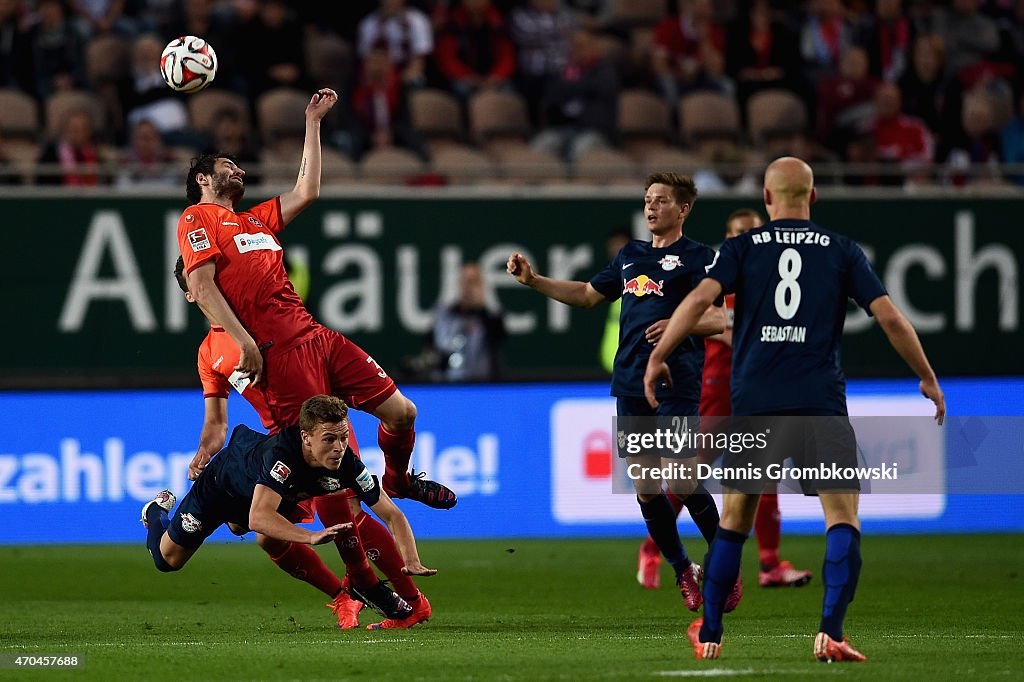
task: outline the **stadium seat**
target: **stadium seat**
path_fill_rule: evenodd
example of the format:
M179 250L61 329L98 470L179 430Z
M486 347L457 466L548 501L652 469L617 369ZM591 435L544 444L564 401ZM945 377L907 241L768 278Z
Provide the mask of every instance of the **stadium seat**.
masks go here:
M49 139L55 139L59 134L66 118L73 111L82 110L88 113L91 119L94 131L98 133L104 129L105 118L103 106L95 96L87 92L70 90L55 92L46 102L46 134Z
M412 126L425 137L433 149L437 143L446 143L459 140L463 135L463 129L459 104L454 96L442 90L428 88L413 91L410 97L410 111Z
M733 97L713 92L695 92L682 97L679 102L679 129L681 137L687 145L695 145L704 140L711 138L737 140L741 134L739 109Z
M354 60L352 47L344 40L336 36L328 34L312 34L305 39L305 52L306 70L310 81L320 87L330 87L341 93L350 80Z
M528 138L531 132L525 101L518 93L498 91L484 91L473 96L469 103L470 128L474 136L480 143L489 144L499 139L504 140L513 139L524 140Z
M189 112L193 128L202 133L209 133L213 128L216 116L225 109L232 109L249 128L249 114L247 102L241 95L222 90L205 90L187 97Z
M586 152L574 162L573 174L575 181L585 181L585 184L631 184L636 183L640 180L637 165L630 158L623 153L609 148L599 148Z
M494 148L493 154L497 160L500 172L505 181L510 184L540 184L552 181L565 181L567 174L567 167L561 160L552 155L531 149L527 145L517 144L512 144Z
M85 54L86 70L89 81L94 85L114 82L128 75L131 62L131 48L129 43L123 38L111 34L99 36L89 41L86 45Z
M30 96L18 90L5 89L0 91L0 133L5 139L12 138L28 138L33 140L37 137L39 129L39 118L38 107L35 100Z
M310 100L310 94L296 89L288 88L276 88L260 95L256 102L259 130L264 141L272 141L282 137L303 136L305 128L305 110Z
M485 155L478 151L469 147L460 145L444 147L433 154L432 167L437 174L445 176L450 184L463 185L475 184L494 177L496 173L495 163Z
M644 176L658 172L676 172L692 176L695 170L708 164L697 154L670 147L665 147L660 149L653 149L641 158L637 159L640 174Z
M365 155L360 164L361 177L369 182L392 184L406 184L408 180L423 174L426 167L419 157L407 150L396 148L374 150Z
M666 4L664 0L612 0L612 6L607 23L611 26L618 28L629 28L637 26L654 26L666 15Z
M808 120L806 108L802 100L791 91L779 89L769 89L752 94L747 103L748 134L751 140L756 146L765 146L780 138L787 139L803 132L807 126Z
M638 160L650 150L663 147L670 140L672 132L668 106L656 95L646 90L634 89L621 91L618 101L618 128L624 150L632 157Z
M272 185L289 185L294 183L302 157L303 143L302 138L284 138L264 148L260 155L260 161L263 166L262 183ZM322 147L322 181L324 185L350 183L357 175L355 164L345 155L330 147Z
M30 184L34 182L36 165L42 151L39 145L28 139L8 139L4 138L3 145L4 162L5 167L4 179L12 178L16 182L20 182L24 184Z

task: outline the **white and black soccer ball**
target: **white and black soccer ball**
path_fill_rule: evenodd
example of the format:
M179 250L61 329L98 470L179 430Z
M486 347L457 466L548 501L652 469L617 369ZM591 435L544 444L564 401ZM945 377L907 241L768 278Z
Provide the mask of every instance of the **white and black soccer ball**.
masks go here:
M214 80L218 65L215 51L204 39L194 36L182 36L171 41L163 50L160 62L161 74L167 85L177 92L194 93L205 88Z

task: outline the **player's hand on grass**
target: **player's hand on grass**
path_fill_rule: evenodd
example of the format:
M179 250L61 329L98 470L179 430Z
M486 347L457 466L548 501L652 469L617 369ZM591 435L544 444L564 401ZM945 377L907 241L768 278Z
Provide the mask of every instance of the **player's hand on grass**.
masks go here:
M338 96L336 92L329 88L322 88L313 94L307 107L305 112L307 120L320 121L337 102Z
M525 285L529 286L536 276L531 264L522 254L515 252L510 255L507 264L507 272L515 277L517 281Z
M648 327L645 331L645 340L653 346L659 342L669 322L667 319L663 319L656 322Z
M663 381L670 387L672 386L672 378L667 363L649 361L644 376L644 394L648 402L652 408L657 408L659 404L656 398L656 391L660 383Z
M313 545L320 545L334 540L339 533L346 531L351 530L354 525L350 522L347 523L337 524L312 533L308 544Z
M946 407L943 393L936 378L932 378L920 381L920 392L934 403L936 407L935 418L939 426L943 424L946 411Z
M206 467L211 458L209 454L203 450L199 450L189 464L188 480L195 481Z
M262 375L263 359L261 352L254 341L240 346L240 356L238 364L233 369L242 373L242 375L248 377L254 384L258 383Z
M431 576L436 575L437 571L436 569L425 568L420 562L406 564L401 570L404 575L421 576Z

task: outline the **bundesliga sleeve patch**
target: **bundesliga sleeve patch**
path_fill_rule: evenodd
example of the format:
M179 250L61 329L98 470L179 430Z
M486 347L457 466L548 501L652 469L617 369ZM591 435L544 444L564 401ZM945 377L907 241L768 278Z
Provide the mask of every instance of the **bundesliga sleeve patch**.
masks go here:
M367 492L373 489L375 485L373 478L369 470L364 468L356 477L356 481L362 491Z
M289 467L280 461L276 461L271 470L270 474L272 478L283 484L291 473Z
M204 227L199 229L189 232L187 236L193 252L199 252L211 248L211 244Z

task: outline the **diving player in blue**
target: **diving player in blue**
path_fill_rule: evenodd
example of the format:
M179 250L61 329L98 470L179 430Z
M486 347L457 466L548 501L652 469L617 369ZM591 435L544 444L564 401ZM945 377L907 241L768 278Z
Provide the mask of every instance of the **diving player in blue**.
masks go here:
M722 305L707 310L686 340L667 360L671 366L672 385L659 389L660 408L651 408L644 399L643 373L648 355L660 342L668 318L681 300L706 276L705 269L714 259L714 250L683 235L683 224L691 211L698 192L690 178L674 173L658 173L648 176L645 186L644 213L653 241L629 241L605 268L588 282L557 280L539 275L521 253L512 253L506 270L520 282L553 299L577 307L589 308L622 298L619 343L614 363L611 392L617 399L617 414L621 417L660 415L698 417L704 350L703 336L721 333L725 328L725 313ZM676 573L676 579L687 608L696 612L702 602L699 588L700 568L689 560L679 537L675 513L658 480L649 478L633 480L639 504L650 534ZM680 478L670 482L670 490L682 500L709 545L718 526L718 511L712 496L695 480ZM650 467L650 458L627 457L627 463Z
M143 508L142 517L148 531L147 544L157 569L163 572L179 571L217 527L227 522L233 529L251 530L280 541L312 545L333 541L346 524L332 526L319 531L310 531L295 525L286 517L300 501L350 488L386 523L405 562L404 574L427 576L437 572L422 565L408 521L348 446L349 432L346 403L337 397L321 395L308 398L301 408L299 424L272 435L260 434L242 425L236 427L227 446L210 461L169 520L176 499L170 491L163 491ZM356 596L386 612L389 618L400 617L412 608L380 582Z
M893 347L920 378L920 392L936 404L935 418L941 426L945 413L944 396L913 327L893 303L859 247L852 240L811 223L810 207L816 198L811 167L797 158L785 157L770 163L765 174L763 195L770 223L724 243L706 277L674 312L658 346L651 353L644 379L645 394L651 405L657 404L656 387L672 375L665 361L702 318L704 311L724 293L736 293L733 341L732 407L737 416L768 415L832 416L847 424L847 434L837 448L844 451L856 448L846 417L845 381L840 365L840 344L848 297L875 317ZM859 492L848 485L820 492L827 530L823 578L825 589L820 627L814 643L814 656L821 661L863 661L867 658L848 643L842 632L845 614L856 590L861 565L858 508ZM759 496L727 488L719 530L710 549L705 570L703 618L693 622L687 632L697 658L719 658L721 645L723 604L740 570L742 547L752 527Z

